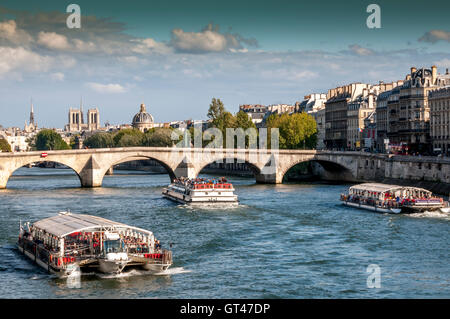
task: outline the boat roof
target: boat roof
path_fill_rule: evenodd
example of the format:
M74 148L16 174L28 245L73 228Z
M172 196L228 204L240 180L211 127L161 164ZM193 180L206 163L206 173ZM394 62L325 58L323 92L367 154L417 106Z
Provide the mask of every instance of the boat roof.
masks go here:
M368 191L384 193L383 192L391 191L399 189L412 189L428 193L432 193L430 191L425 189L421 188L406 186L394 185L378 183L365 183L361 184L355 185L349 188L351 189L366 190Z
M62 212L55 216L43 219L34 223L33 226L43 230L57 237L63 237L75 232L85 231L94 228L123 228L132 229L152 236L152 232L132 226L117 222L112 221L101 217L84 214L74 214L66 212Z

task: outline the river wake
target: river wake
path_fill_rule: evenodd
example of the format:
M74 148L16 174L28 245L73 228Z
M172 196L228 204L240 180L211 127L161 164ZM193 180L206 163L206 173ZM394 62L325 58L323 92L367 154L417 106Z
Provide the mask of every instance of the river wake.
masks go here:
M174 268L169 268L168 270L156 273L152 273L148 271L144 270L139 270L135 269L117 274L109 274L95 273L96 276L103 279L107 279L124 278L138 276L158 276L173 275L177 274L188 273L192 271L190 270L186 270L182 267L176 267Z

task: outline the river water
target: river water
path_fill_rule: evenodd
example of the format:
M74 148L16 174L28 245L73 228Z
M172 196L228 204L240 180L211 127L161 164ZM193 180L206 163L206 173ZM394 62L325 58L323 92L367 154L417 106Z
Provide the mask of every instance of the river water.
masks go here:
M349 185L334 185L317 183L303 184L259 185L251 178L231 178L241 203L237 208L198 209L178 205L161 197L162 187L169 183L169 175L147 175L123 171L112 176L105 176L102 188L82 189L76 175L70 170L61 169L21 168L10 178L6 190L0 190L0 298L450 298L450 216L437 213L398 215L379 214L342 206L338 200L339 194L347 189ZM69 209L73 212L96 215L153 231L165 248L172 241L174 264L168 275L150 275L137 271L114 276L90 274L66 279L57 279L19 254L14 245L17 238L19 221L35 221ZM368 288L368 276L373 274L369 265L378 265L380 272L380 288Z

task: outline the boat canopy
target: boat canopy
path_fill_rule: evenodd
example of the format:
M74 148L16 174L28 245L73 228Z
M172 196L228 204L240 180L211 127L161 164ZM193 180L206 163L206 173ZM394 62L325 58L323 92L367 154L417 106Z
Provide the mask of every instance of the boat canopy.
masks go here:
M152 232L146 230L120 223L96 216L81 214L74 214L66 212L62 212L55 216L44 219L34 223L33 226L55 236L61 238L75 232L79 232L93 230L101 231L102 230L126 230L128 229L149 235L153 235Z
M377 183L363 183L350 187L349 192L352 193L372 193L384 194L389 193L398 195L402 195L421 196L426 195L431 196L432 192L428 190L421 188L407 186L393 185Z

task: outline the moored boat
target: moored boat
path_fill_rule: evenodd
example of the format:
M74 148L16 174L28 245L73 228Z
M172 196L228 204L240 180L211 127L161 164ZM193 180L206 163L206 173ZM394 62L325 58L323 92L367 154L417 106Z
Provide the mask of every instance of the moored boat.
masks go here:
M364 183L350 187L347 194L342 194L340 199L344 205L385 213L409 213L439 210L443 212L448 212L448 203L441 198L434 196L431 191L421 188L406 186L392 185L377 183Z
M169 268L172 264L172 252L168 250L163 250L159 242L150 231L90 215L62 212L55 216L43 219L32 224L28 223L20 224L19 236L17 246L20 252L51 273L61 277L69 275L76 270L83 272L89 272L97 270L104 273L119 273L128 267L139 267L152 272L160 272Z
M234 193L234 186L223 177L219 179L199 179L201 178L193 179L183 178L177 179L167 187L163 189L163 196L174 201L185 204L226 203L232 204L234 203L238 203L238 197Z

